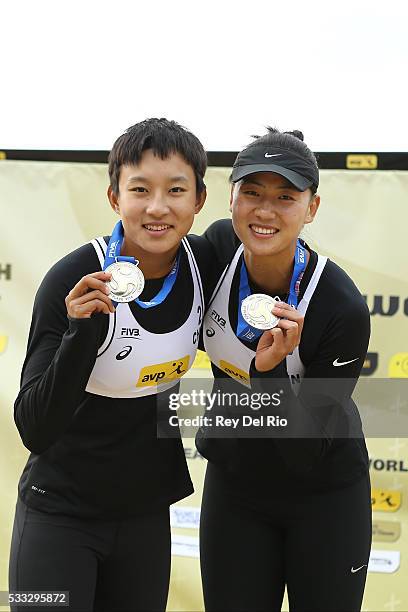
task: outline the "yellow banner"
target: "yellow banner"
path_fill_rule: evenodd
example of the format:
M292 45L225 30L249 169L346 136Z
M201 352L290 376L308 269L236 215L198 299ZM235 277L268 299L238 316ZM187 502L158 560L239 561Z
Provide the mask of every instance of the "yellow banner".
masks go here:
M0 482L2 489L0 504L0 590L6 590L8 557L18 480L27 456L13 421L13 402L18 392L21 367L24 359L34 294L44 274L56 260L96 236L109 234L116 220L105 196L108 180L106 164L28 162L4 160L0 165L0 214L3 222L0 246ZM376 161L369 158L364 161L368 170L363 170L363 161L350 160L354 170L322 171L319 191L322 199L315 223L304 227L303 238L346 270L365 296L371 314L372 332L369 350L364 367L364 375L375 377L408 377L408 284L406 246L408 172L378 171L374 169ZM374 502L373 507L374 524L378 524L374 538L388 538L381 547L401 556L401 563L392 574L369 573L363 607L366 612L382 610L408 610L408 591L406 578L408 566L408 516L406 500L408 496L408 443L402 432L400 438L368 440ZM185 450L196 492L177 506L186 509L188 521L175 523L172 574L168 610L203 610L198 553L198 524L196 519L200 505L205 462L196 451L193 440L185 440ZM200 234L213 219L229 216L229 168L209 168L206 178L208 197L204 210L196 217L194 232ZM134 384L151 385L160 375L178 377L167 362L146 368ZM385 517L397 518L402 534L394 540L394 527L381 525ZM201 353L194 364L208 368L208 359ZM231 363L223 365L243 376ZM197 378L201 370L196 369L190 374ZM183 356L182 367L188 367Z

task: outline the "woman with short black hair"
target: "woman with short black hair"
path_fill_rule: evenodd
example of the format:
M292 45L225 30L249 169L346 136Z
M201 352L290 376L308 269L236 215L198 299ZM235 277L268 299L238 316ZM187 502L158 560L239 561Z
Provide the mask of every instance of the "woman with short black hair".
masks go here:
M61 259L47 273L37 293L19 393L15 403L15 419L22 441L31 453L20 480L10 559L10 589L16 610L24 599L17 591L68 592L70 610L165 610L168 592L171 554L169 505L191 494L193 490L178 429L171 439L158 439L157 398L166 397L193 363L205 304L200 273L208 277L212 251L205 239L186 235L205 200L206 152L197 137L174 121L152 118L132 126L116 140L109 157L109 203L119 218L111 236L96 238ZM56 605L68 603L66 594L51 601Z

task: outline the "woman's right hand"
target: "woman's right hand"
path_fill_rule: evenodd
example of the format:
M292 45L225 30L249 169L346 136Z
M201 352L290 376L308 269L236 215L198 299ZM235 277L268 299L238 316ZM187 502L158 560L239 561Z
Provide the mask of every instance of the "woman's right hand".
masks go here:
M85 276L76 284L65 299L67 310L69 317L77 319L86 318L90 318L93 313L97 312L101 312L108 314L115 312L115 309L108 295L110 291L105 282L111 279L111 274L100 271Z
M255 363L256 369L260 372L266 372L273 369L290 354L299 345L304 322L304 316L291 306L283 302L279 301L276 306L272 309L272 313L280 318L278 324L275 328L265 331L259 340L256 352Z

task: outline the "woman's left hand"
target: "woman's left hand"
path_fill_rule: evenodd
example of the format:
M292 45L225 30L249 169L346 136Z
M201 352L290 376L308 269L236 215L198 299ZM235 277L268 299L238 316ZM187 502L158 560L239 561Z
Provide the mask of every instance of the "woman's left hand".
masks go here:
M279 302L279 306L276 306L272 309L272 313L277 316L282 317L277 326L270 330L264 332L259 341L256 353L255 362L256 369L261 372L265 372L274 369L279 363L299 345L304 321L304 316L291 306L283 302Z

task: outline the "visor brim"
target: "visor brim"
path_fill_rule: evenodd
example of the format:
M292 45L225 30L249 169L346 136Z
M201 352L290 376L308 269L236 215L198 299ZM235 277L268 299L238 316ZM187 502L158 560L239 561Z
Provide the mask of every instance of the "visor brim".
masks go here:
M272 172L280 175L287 179L298 191L304 191L313 185L313 181L308 179L294 171L275 164L252 164L250 165L236 166L232 171L231 179L234 183L251 174L262 172Z

